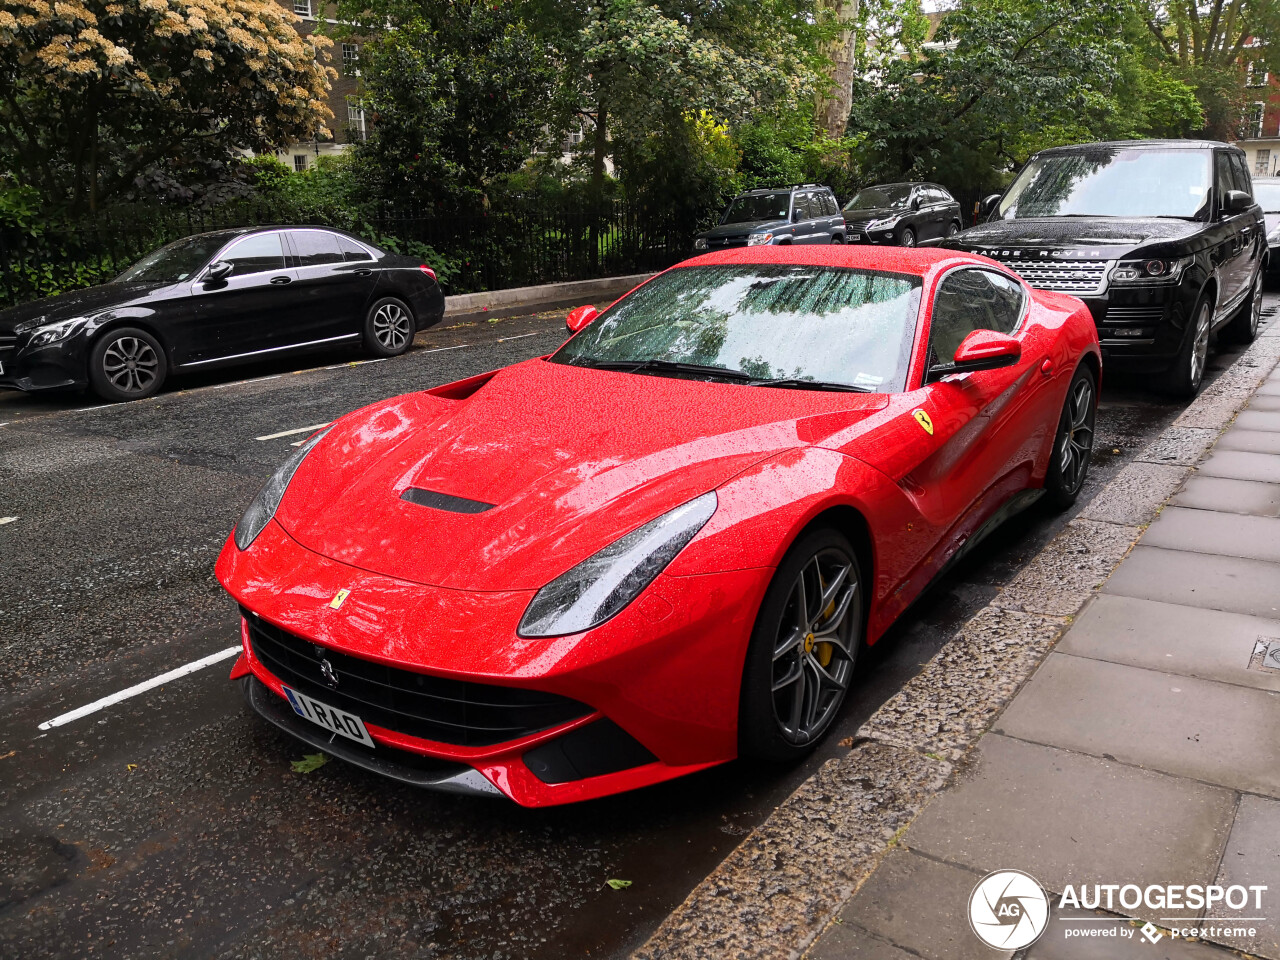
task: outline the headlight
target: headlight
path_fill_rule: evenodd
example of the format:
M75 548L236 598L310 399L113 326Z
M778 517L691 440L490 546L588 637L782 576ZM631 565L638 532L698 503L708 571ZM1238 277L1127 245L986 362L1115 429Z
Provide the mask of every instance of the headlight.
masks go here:
M234 530L234 539L237 546L242 551L248 548L273 516L280 503L290 481L297 469L310 451L332 428L328 428L319 432L291 454L257 493Z
M703 237L697 237L694 242L693 248L697 251L703 251L707 250L708 246L707 238Z
M518 634L525 637L551 637L577 633L596 627L618 613L640 594L693 538L712 516L717 508L717 495L712 491L684 504L617 540L542 588L531 601L519 625Z
M1123 284L1128 283L1171 284L1179 281L1182 273L1193 261L1192 256L1178 260L1152 259L1120 261L1111 273L1111 281Z
M769 243L773 237L772 233L756 234L750 234L747 239L747 245L750 246L765 244Z
M865 228L868 232L873 231L887 231L893 229L896 225L899 218L895 217L871 221Z
M79 317L37 326L28 343L29 346L40 346L59 342L68 338L83 328L87 322L87 318Z

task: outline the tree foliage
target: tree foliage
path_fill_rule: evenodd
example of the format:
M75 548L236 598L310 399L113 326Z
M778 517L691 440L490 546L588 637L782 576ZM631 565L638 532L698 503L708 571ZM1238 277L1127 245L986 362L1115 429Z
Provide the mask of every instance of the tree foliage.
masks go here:
M21 181L39 185L49 203L92 208L128 189L136 177L151 166L189 164L210 156L226 158L234 148L268 149L279 144L324 134L329 111L322 104L331 71L317 62L314 47L300 39L294 27L296 17L271 0L7 0L0 12L0 157Z

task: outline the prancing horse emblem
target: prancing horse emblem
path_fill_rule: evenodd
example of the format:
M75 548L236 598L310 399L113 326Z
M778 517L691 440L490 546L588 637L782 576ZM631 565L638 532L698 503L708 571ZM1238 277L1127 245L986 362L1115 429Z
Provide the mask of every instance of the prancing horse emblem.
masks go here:
M335 610L340 609L345 601L349 596L351 591L344 587L337 592L329 603L329 607Z
M319 666L321 675L326 685L335 690L339 684L339 679L333 666L329 660L325 656L326 651L322 646L314 645L315 655L319 658Z

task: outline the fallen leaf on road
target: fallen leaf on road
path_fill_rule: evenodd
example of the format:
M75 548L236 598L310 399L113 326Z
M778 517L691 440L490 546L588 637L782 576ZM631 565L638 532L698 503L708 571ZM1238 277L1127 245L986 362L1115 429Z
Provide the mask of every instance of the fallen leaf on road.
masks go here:
M621 890L629 887L632 885L632 881L619 879L609 879L605 882L612 890Z
M11 750L6 754L0 756L0 759L8 759L16 754L16 750Z
M137 769L137 764L133 763L126 764L127 771L131 772Z
M326 755L322 753L304 755L303 760L291 761L291 767L294 773L309 773L319 768L327 763L330 758Z

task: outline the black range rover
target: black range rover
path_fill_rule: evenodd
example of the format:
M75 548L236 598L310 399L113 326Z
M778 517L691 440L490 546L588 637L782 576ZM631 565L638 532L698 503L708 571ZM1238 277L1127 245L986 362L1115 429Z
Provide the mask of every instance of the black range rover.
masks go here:
M1162 387L1181 395L1193 395L1201 385L1210 338L1218 333L1246 343L1257 336L1267 244L1262 210L1252 197L1253 187L1243 151L1223 143L1199 141L1128 141L1053 148L1034 155L1004 194L984 201L990 219L943 243L947 246L987 255L1010 266L1035 287L1074 294L1085 301L1093 315L1107 364L1156 374Z

